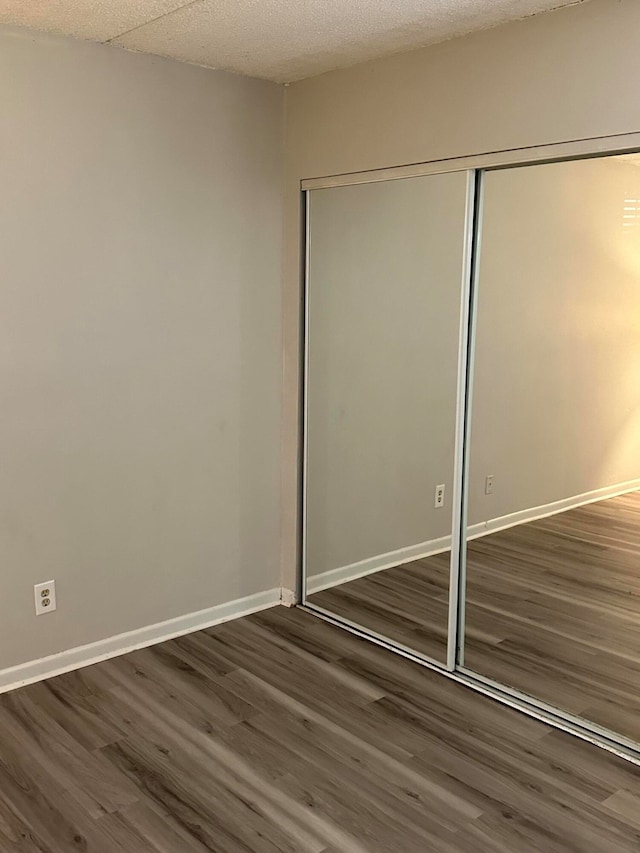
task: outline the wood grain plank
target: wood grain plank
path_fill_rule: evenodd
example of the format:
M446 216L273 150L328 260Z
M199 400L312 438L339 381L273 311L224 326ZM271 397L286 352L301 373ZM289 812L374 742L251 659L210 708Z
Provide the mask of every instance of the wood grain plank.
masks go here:
M640 770L624 761L489 700L431 672L299 611L277 608L86 669L78 677L62 677L0 697L0 853L204 853L273 853L277 850L292 853L467 853L479 851L585 853L629 853L640 849ZM622 690L627 675L614 674Z

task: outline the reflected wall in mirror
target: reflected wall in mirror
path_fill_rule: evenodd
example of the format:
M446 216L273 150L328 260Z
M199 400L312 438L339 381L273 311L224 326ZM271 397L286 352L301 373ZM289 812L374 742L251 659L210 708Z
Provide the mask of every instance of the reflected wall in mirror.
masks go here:
M460 172L310 191L307 315L305 534L306 601L438 661L446 663L458 361L469 174Z
M640 742L640 155L592 159L491 171L483 175L482 227L477 280L477 311L469 453L465 668Z

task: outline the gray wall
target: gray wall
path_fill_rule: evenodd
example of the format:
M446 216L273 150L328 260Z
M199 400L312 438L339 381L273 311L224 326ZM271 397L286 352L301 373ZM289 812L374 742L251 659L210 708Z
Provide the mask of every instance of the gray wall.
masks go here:
M452 492L462 278L468 175L458 173L314 191L311 195L308 410L307 569L310 574L320 573L452 534ZM435 486L445 484L445 506L435 509Z
M287 136L285 222L283 475L283 583L292 589L296 585L298 452L299 380L298 372L300 236L299 181L304 178L398 165L449 157L640 130L640 103L637 93L637 34L640 30L640 4L635 0L595 0L409 53L363 64L290 85L287 89Z
M86 43L6 29L0 30L0 188L0 410L0 551L2 555L2 606L0 622L0 663L2 667L279 586L279 473L281 358L281 253L283 90L276 85ZM58 611L39 618L33 613L33 583L57 580Z
M308 405L307 572L311 575L450 535L458 347L466 172L317 190L311 192ZM489 172L484 179L469 485L469 522L473 524L640 479L640 161L609 157ZM446 483L446 508L434 509L435 484ZM485 495L485 477L493 474L493 494Z
M479 272L477 330L469 486L469 520L472 524L640 478L640 219L625 211L629 199L640 201L640 165L616 158L604 158L489 172L485 180ZM495 474L493 495L484 495L485 475Z

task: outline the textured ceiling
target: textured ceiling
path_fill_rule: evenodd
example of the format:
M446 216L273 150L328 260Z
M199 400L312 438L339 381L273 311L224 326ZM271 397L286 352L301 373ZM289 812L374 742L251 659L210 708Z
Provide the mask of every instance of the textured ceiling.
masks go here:
M0 0L0 22L115 44L122 47L285 83L395 52L403 51L577 2L582 0L190 0L45 0Z

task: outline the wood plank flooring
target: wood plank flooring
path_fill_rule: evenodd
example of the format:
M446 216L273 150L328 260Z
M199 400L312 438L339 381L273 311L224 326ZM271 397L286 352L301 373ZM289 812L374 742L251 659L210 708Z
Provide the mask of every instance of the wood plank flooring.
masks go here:
M329 611L442 663L446 663L450 564L450 552L443 553L371 574L313 594L309 598L310 602Z
M640 850L640 768L502 706L428 670L356 638L301 611L279 607L0 696L0 850L48 853L152 853L240 853L484 853L623 853Z
M469 543L467 562L467 584L465 665L474 671L591 720L640 743L640 492L632 492L482 537ZM311 601L441 661L444 657L447 619L448 554L399 566L313 595Z
M464 656L467 667L587 718L640 742L640 491L594 503L472 541L468 555L467 620L469 635Z

